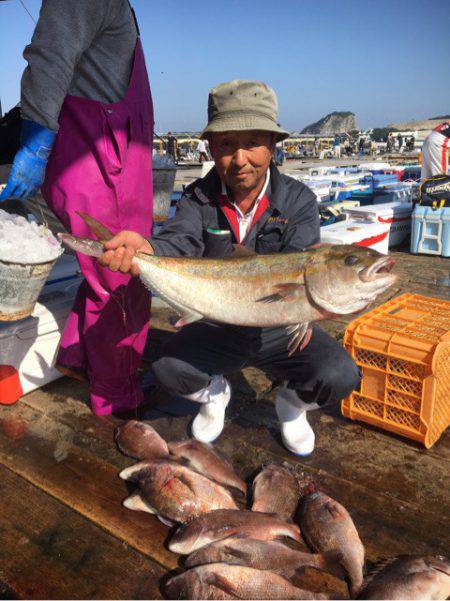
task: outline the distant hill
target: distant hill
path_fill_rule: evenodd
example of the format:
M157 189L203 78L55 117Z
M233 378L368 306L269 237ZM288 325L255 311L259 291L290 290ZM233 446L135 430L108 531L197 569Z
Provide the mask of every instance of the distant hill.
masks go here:
M333 112L327 115L316 122L309 125L302 130L300 134L327 135L346 132L358 129L356 122L354 113L347 111L342 111L340 112Z
M450 119L450 115L442 115L444 116L439 116L428 118L431 120L443 120Z
M386 127L390 128L394 128L401 131L422 130L432 130L440 124L447 119L450 119L449 115L446 116L436 117L429 119L390 124Z

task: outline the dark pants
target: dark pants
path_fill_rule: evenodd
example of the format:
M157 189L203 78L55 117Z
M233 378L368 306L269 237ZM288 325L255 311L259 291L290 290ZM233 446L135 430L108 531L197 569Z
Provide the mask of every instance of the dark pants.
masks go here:
M288 380L303 401L322 405L337 403L359 386L360 372L353 360L339 343L314 324L310 343L301 351L297 351L289 358L287 347L289 338L284 328L268 328L262 329L226 326L207 322L198 322L184 327L167 342L162 349L160 358L153 363L153 371L160 384L174 395L187 395L205 388L213 375L226 375L251 365L262 370L273 379Z

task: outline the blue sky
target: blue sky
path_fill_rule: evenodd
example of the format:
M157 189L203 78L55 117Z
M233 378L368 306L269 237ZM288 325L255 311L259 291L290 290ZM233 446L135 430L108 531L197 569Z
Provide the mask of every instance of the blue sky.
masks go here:
M450 113L450 0L226 0L219 2L212 0L133 0L139 20L154 99L156 131L201 129L205 122L208 89L217 83L237 78L260 79L273 86L278 94L280 109L280 123L290 130L299 129L334 110L353 110L362 128ZM0 1L0 93L3 107L6 111L20 99L20 77L25 65L21 54L33 31L33 23L18 0ZM41 1L23 0L36 19Z

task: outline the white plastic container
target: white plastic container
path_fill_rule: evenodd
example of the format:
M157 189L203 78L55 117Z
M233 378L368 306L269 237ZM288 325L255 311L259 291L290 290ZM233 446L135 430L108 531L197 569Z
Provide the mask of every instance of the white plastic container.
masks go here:
M321 242L329 244L354 244L365 247L374 249L383 254L388 254L388 244L390 227L390 223L364 222L358 220L346 219L348 220L339 222L326 226L320 228L321 236Z
M44 296L51 292L65 290L69 288L71 283L78 282L77 287L81 277L81 272L75 255L64 253L57 261L47 279L38 301Z
M346 209L343 211L351 221L366 221L374 223L387 224L389 228L388 246L392 247L400 245L410 234L411 230L411 217L414 206L410 203L393 202Z
M74 302L75 296L82 279L76 272L77 265L75 257L68 255L63 255L58 270L52 272L35 306L32 315L22 320L10 323L0 323L0 367L7 366L19 376L21 394L25 394L63 375L53 367L62 332ZM0 368L0 403L2 403L2 385Z
M391 165L389 163L385 162L367 162L359 164L359 168L362 170L369 171L378 171L387 170L391 169Z

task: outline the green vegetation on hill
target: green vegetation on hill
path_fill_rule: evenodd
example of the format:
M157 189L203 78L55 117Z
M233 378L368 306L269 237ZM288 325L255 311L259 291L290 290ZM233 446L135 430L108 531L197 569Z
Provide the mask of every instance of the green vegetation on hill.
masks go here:
M374 128L371 137L373 140L379 142L386 141L387 135L388 137L389 132L394 132L399 130L393 127L387 128L388 127L385 127L381 128Z

